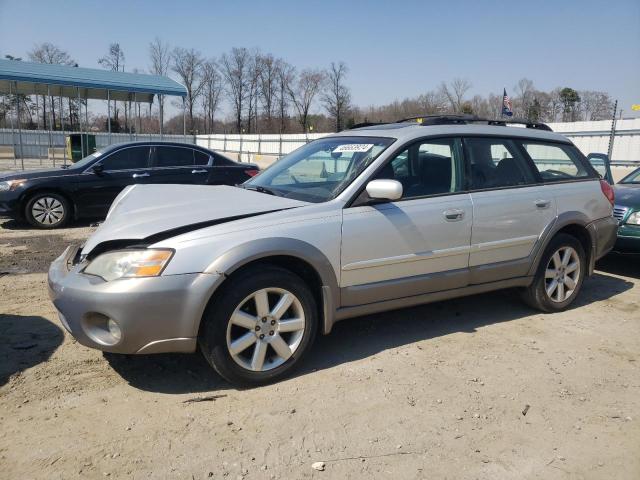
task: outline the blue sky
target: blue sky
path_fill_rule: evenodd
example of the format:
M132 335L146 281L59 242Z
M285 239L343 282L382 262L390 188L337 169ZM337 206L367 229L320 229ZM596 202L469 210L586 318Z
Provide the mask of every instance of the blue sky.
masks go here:
M35 43L49 41L67 50L81 66L98 67L97 59L105 53L110 42L118 41L126 53L126 69L148 67L148 43L157 36L174 46L195 47L208 57L215 57L235 46L256 47L282 57L298 67L326 67L333 61L345 61L350 68L349 81L355 103L361 106L386 103L436 88L441 81L461 77L473 83L472 94L500 93L504 85L510 93L519 78L531 78L537 88L546 90L559 86L606 91L620 101L620 107L629 115L631 103L640 103L640 0L603 0L469 1L256 1L122 1L64 0L59 2L0 0L0 55L11 54L25 57Z

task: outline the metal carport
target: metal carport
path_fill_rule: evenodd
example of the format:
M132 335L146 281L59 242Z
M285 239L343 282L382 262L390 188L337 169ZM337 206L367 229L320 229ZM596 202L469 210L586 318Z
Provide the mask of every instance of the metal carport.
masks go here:
M152 103L155 96L177 96L183 98L187 96L187 88L168 77L61 65L37 63L0 59L0 93L5 94L44 95L51 97L67 98L108 100L108 130L111 135L111 100L140 103ZM160 135L162 135L162 123L163 113L161 108L159 113L160 119ZM18 121L19 142L22 150L21 127ZM49 130L53 130L51 112L49 110ZM186 134L186 124L183 118L183 134ZM87 108L85 102L85 122L87 117Z

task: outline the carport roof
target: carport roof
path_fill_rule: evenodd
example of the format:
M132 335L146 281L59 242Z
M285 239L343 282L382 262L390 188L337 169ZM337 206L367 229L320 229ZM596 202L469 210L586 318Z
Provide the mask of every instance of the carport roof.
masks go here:
M29 95L33 94L69 97L75 98L79 96L84 99L99 99L106 100L108 95L110 99L123 101L134 100L151 103L154 95L164 95L185 97L187 93L186 88L168 77L144 74L140 74L63 65L35 63L11 60L0 60L0 92L5 94L10 92Z

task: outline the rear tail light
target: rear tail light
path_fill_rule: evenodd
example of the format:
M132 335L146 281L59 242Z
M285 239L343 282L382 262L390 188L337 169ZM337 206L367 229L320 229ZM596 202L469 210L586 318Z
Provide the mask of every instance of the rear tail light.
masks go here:
M602 179L600 179L600 184L602 192L607 199L611 204L613 207L615 200L615 194L613 189L611 185L606 181Z
M244 170L245 174L246 174L251 177L252 177L256 176L259 172L259 170L257 169L246 169L248 170Z

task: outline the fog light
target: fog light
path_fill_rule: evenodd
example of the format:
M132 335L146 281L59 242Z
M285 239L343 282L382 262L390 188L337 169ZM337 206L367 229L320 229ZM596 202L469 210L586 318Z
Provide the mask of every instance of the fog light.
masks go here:
M116 341L120 341L122 335L121 330L117 323L112 319L110 317L107 324L109 332Z

